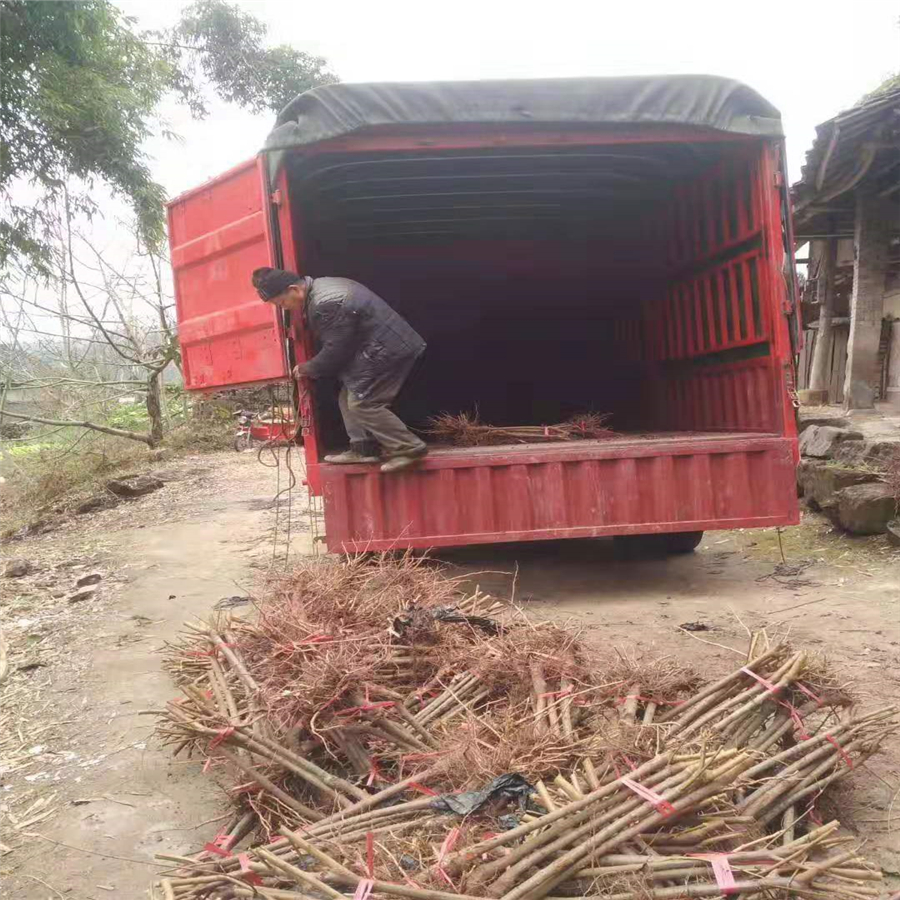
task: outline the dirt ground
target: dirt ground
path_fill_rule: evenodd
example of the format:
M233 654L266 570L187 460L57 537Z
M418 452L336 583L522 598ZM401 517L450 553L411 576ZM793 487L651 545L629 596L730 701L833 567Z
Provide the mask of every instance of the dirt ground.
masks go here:
M312 553L316 526L301 488L272 500L287 484L286 470L261 467L253 453L186 458L162 467L165 488L130 503L70 522L54 532L1 547L0 555L32 560L38 571L20 579L0 579L0 627L9 646L10 676L0 689L0 898L96 900L145 896L158 853L192 853L214 834L222 807L218 790L196 762L175 762L152 742L152 719L139 713L159 707L175 693L156 652L188 618L204 615L224 599L248 597L270 566L285 566L285 552ZM859 689L865 704L900 702L900 555L879 538L852 540L834 533L820 518L810 517L780 538L774 531L709 533L697 553L681 558L629 560L618 559L609 540L501 546L445 552L441 557L462 571L501 573L474 576L483 587L514 599L538 615L567 621L595 643L622 651L672 654L710 676L734 667L746 645L748 630L764 627L824 653ZM900 887L900 735L885 754L846 781L837 798L842 820L866 843L865 853L884 868L893 889ZM71 601L77 580L94 572L103 576L93 597ZM709 629L688 634L678 626L697 622Z

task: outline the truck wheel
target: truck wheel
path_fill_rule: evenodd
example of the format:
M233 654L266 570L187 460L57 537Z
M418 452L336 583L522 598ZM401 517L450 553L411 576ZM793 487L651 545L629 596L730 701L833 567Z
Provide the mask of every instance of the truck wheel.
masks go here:
M672 554L683 554L693 552L698 546L702 540L704 533L703 531L672 533L663 536L666 540L667 551Z
M614 538L617 554L624 559L663 557L672 554L683 554L693 552L702 540L703 532L670 533L618 536Z

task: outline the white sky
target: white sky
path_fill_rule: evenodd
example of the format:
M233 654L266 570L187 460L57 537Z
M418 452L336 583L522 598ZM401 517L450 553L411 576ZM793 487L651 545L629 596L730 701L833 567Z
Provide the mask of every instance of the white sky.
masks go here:
M706 73L736 78L756 89L782 111L787 136L791 181L797 178L816 125L846 108L900 67L900 0L743 0L615 0L564 0L527 7L521 0L456 0L438 5L418 0L321 0L299 4L296 0L238 0L239 5L269 25L272 43L285 43L327 58L342 81L420 80L684 73ZM159 139L150 143L154 173L172 196L257 153L275 116L253 116L219 104L208 119L194 123L181 107L169 110L169 122L184 139L181 145ZM118 5L147 29L164 27L176 21L184 0L118 0Z

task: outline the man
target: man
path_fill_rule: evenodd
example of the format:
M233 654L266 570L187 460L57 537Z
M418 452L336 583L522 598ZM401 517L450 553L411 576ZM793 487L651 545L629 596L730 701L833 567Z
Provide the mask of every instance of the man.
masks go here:
M380 458L372 454L373 440L381 450L381 472L394 472L411 466L427 453L427 447L389 408L427 344L412 327L377 295L358 282L338 277L309 278L281 269L260 268L253 271L252 282L262 300L299 314L321 347L310 361L295 368L295 377L323 378L336 376L342 384L339 400L341 414L350 442L349 451L325 457L325 462L336 464L378 463Z

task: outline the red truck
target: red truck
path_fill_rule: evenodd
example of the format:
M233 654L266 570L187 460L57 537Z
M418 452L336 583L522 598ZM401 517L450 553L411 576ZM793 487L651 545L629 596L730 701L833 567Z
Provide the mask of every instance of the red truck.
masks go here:
M439 413L477 410L491 424L548 424L585 412L612 413L613 439L435 450L415 469L384 476L376 466L330 466L321 459L346 443L331 385L321 384L301 408L309 490L323 497L327 546L344 552L583 537L653 535L672 550L690 550L704 530L795 524L798 520L793 361L798 348L792 250L780 114L745 85L710 75L410 84L332 85L304 93L284 109L260 156L173 200L167 212L186 388L199 391L290 380L291 367L315 351L301 324L259 300L249 281L252 269L264 265L356 279L379 293L429 341L426 355L398 401L400 416L417 428Z

